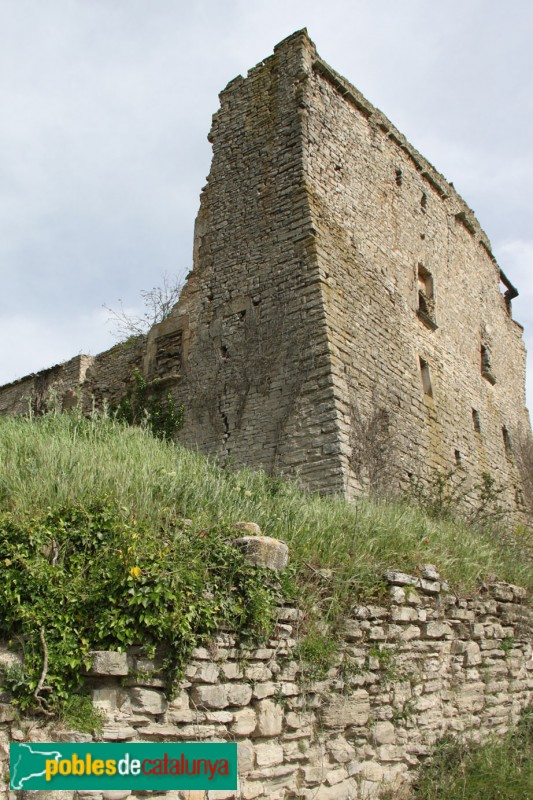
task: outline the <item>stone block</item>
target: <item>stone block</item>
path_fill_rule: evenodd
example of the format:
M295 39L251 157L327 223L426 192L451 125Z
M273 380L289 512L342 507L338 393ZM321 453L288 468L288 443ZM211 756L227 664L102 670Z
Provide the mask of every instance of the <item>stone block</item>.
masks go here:
M168 703L163 693L155 690L145 688L135 687L131 689L131 696L132 710L155 715L164 713L167 709Z
M330 696L327 703L322 710L322 718L324 726L328 728L343 728L354 725L365 725L368 720L370 713L370 705L368 692L365 690L357 690L348 696L334 695Z
M228 698L228 692L225 684L209 685L196 684L191 691L191 700L194 705L200 708L215 709L220 709L225 708L230 704Z
M255 750L251 741L248 740L238 741L237 747L238 769L239 775L246 775L254 769L255 761Z
M257 744L255 748L256 763L258 768L274 766L283 763L283 749L281 745L273 743Z
M270 537L260 536L246 536L235 540L233 545L243 550L246 560L253 565L277 571L281 571L286 568L288 561L288 548L285 543Z
M452 628L447 622L429 622L425 624L423 629L425 638L434 639L451 638L452 634Z
M89 670L89 675L106 676L124 676L128 675L128 659L126 653L114 651L91 651L92 660L92 664Z
M409 575L405 573L398 571L392 570L388 570L384 575L385 580L392 584L400 586L408 586L419 587L419 579L415 576Z
M281 706L267 699L258 702L256 707L257 715L257 725L253 734L256 737L272 737L281 734L283 719L283 710Z
M375 724L372 729L371 736L373 742L378 745L390 744L394 742L396 737L396 733L394 725L388 721L383 721Z
M252 697L253 690L251 686L247 684L237 684L228 684L224 685L227 693L228 705L235 706L244 706L248 705Z
M237 736L246 736L252 734L255 730L257 726L257 716L255 712L252 708L245 707L235 712L233 716L234 720L230 727L231 733Z

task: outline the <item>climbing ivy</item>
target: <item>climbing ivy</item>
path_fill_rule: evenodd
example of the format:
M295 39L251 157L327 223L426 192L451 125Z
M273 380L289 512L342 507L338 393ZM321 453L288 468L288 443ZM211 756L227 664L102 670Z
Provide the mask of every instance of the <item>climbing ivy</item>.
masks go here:
M91 666L91 650L122 649L141 643L148 656L164 645L166 653L164 668L169 677L169 689L180 675L192 648L220 627L230 624L243 638L268 634L277 589L265 580L264 572L246 563L241 553L230 545L231 533L222 528L193 534L188 528L177 526L163 534L137 522L124 510L104 502L85 508L75 506L47 512L42 518L20 525L7 514L0 515L0 563L3 577L0 586L0 634L22 649L24 660L23 673L13 669L2 679L22 708L37 706L45 713L55 713L79 689L81 673Z
M120 401L116 410L117 419L130 425L148 425L154 435L161 439L173 440L177 432L182 428L184 420L184 404L177 404L171 392L164 393L159 378L148 382L139 371L135 370L133 377L133 384L126 394Z

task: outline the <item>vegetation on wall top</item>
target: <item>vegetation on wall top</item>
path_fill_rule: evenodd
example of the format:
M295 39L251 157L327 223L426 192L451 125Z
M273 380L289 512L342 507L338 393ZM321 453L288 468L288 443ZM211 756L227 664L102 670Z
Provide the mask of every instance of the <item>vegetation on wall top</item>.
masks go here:
M387 503L362 498L355 503L302 491L297 484L248 470L220 469L215 462L166 440L156 439L146 427L129 427L97 413L88 419L76 410L68 414L46 414L38 418L0 418L0 614L3 635L19 642L25 652L26 676L11 675L11 684L24 703L37 703L45 712L72 692L91 649L117 649L142 640L151 649L164 641L169 645L167 667L176 676L191 647L224 623L244 635L265 635L279 594L313 611L315 630L332 631L352 603L383 592L382 573L391 566L415 574L422 564L433 562L457 590L475 590L480 579L492 576L528 587L533 586L533 564L520 556L520 540L504 541L493 532L448 518L442 520L407 502ZM289 543L291 566L278 585L247 564L231 543L234 523L245 519L259 523L263 532ZM46 648L49 663L44 683L51 691L38 688Z

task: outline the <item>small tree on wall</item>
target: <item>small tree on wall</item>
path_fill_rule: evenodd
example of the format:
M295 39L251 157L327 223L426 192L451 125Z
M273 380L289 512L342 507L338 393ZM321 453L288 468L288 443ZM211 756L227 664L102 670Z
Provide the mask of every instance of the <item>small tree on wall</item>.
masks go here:
M120 341L136 336L144 335L155 325L167 319L178 300L184 285L184 281L180 277L167 275L169 273L164 273L161 285L140 292L144 306L144 312L139 315L130 313L124 309L123 302L119 299L120 309L113 309L106 305L103 306L109 313L109 320L113 327L113 335Z

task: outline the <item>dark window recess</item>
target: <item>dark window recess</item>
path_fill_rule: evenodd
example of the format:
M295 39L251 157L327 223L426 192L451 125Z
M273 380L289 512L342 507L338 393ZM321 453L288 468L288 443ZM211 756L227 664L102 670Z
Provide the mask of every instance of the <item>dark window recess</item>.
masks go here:
M422 193L420 204L422 213L426 213L427 211L427 197L426 192Z
M504 445L506 455L509 456L512 454L512 447L511 438L508 430L506 426L502 426L502 434Z
M462 457L461 452L457 449L455 449L454 453L456 466L462 466Z
M473 427L475 432L479 433L481 432L481 428L480 417L479 413L476 409L472 409L472 415Z
M225 345L221 345L220 349L221 357L223 360L227 360L229 357L229 351L227 346Z
M417 284L418 300L417 313L420 319L429 327L433 330L437 328L435 316L435 308L434 285L433 278L430 272L420 263L417 269Z
M433 392L430 373L429 366L427 362L421 357L419 357L420 368L421 374L422 383L424 394L429 397L433 397Z
M156 375L162 377L167 377L168 375L181 372L182 366L182 331L176 331L160 337L156 340L156 348L155 371Z
M400 187L402 186L403 178L402 170L399 168L397 168L395 174L395 178L396 184L399 188Z
M482 376L490 383L493 385L497 382L493 372L492 357L489 347L485 344L481 344L480 352L481 372Z

